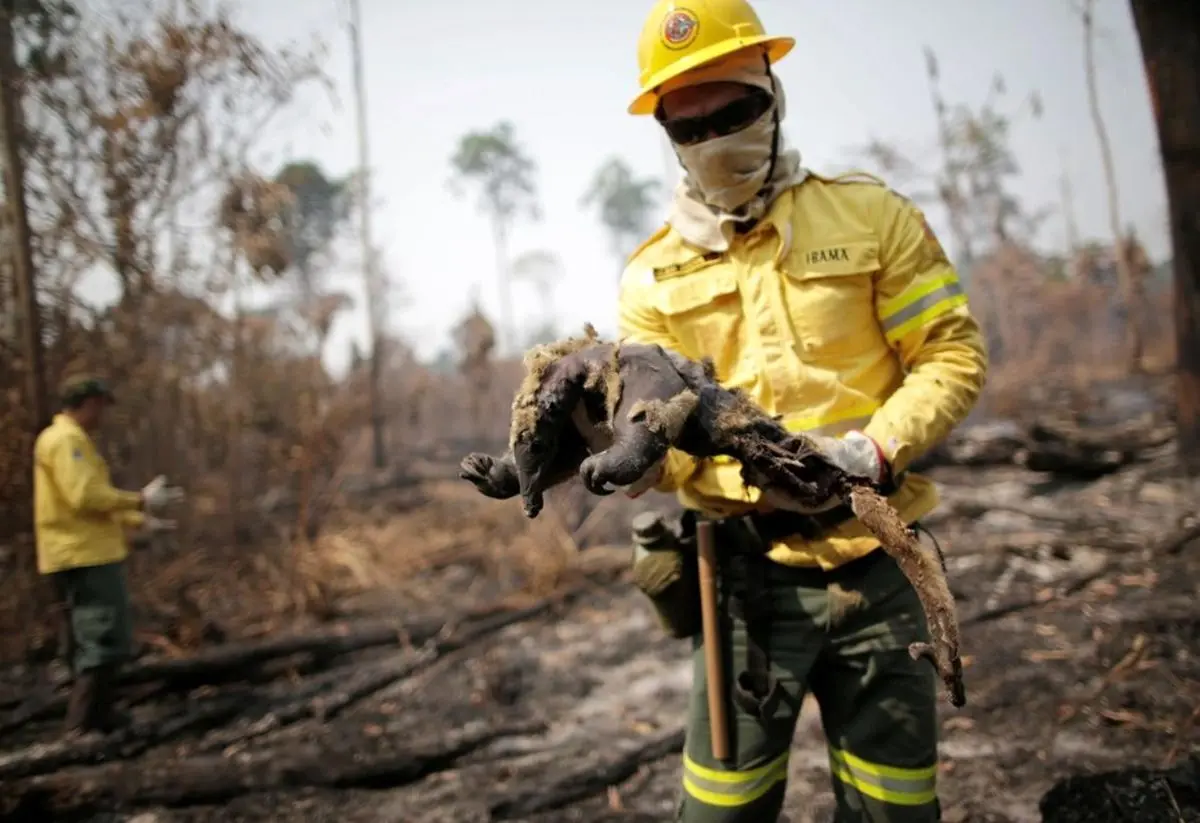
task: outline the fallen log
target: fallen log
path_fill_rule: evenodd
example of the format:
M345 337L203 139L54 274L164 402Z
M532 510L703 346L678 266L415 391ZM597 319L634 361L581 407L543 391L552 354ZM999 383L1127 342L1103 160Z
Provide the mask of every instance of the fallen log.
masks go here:
M207 737L198 750L208 752L235 746L309 718L327 721L352 704L424 668L443 655L466 646L511 625L542 615L555 606L581 593L581 589L564 596L549 597L530 607L509 612L489 615L449 637L431 640L412 655L378 662L348 677L332 692L310 699L305 698L294 700L261 716L247 726L219 731Z
M209 649L188 657L173 659L152 659L133 663L121 673L122 686L156 682L173 691L249 677L261 666L277 659L300 655L331 659L368 648L391 645L420 645L434 638L446 628L447 620L424 619L408 624L398 621L375 619L343 624L338 627L259 640L232 643ZM29 698L0 723L0 733L7 732L33 721L63 715L67 695L50 693L43 690ZM498 607L490 606L461 616L458 620L485 619L496 613Z
M964 489L955 489L944 494L939 506L934 513L921 520L932 522L955 518L974 519L991 512L999 512L1018 515L1070 530L1095 529L1120 525L1125 519L1118 513L1094 510L1071 511L1033 500L1007 502L989 498L987 492L977 493Z
M309 654L330 658L371 647L423 642L436 634L443 626L439 620L423 620L411 626L389 621L366 621L361 625L346 624L335 628L270 638L265 640L231 643L216 647L185 658L169 659L153 659L134 664L123 671L120 682L124 685L160 680L170 681L174 686L197 685L201 683L212 683L240 676L256 666L272 659L300 654Z
M160 717L133 724L110 735L92 734L55 740L0 755L0 778L6 781L51 772L69 766L135 756L153 746L168 741L185 732L203 731L225 723L242 712L253 696L240 692L233 694L225 694L185 706L183 711L165 718Z
M543 812L560 809L587 797L601 793L631 777L644 765L682 751L685 737L684 729L678 728L657 735L648 740L625 741L617 745L624 752L616 757L585 758L581 762L575 761L572 769L560 777L551 778L536 789L517 792L494 800L489 804L490 820L512 820Z
M1050 419L1038 420L1029 425L1027 431L1029 439L1035 442L1049 442L1070 443L1084 449L1101 450L1115 450L1127 453L1139 453L1164 445L1176 437L1177 429L1174 423L1151 417L1143 417L1113 425L1093 425L1085 426L1065 421Z
M1000 465L1020 465L1033 471L1050 473L1064 478L1090 480L1109 474L1129 464L1140 460L1169 442L1174 436L1174 424L1143 420L1110 427L1087 427L1052 421L1037 421L1024 425L1011 421L1001 421L962 427L956 430L941 444L914 462L913 469L922 470L938 465L983 466Z
M490 727L480 724L440 735L434 740L412 742L404 729L382 730L373 734L354 729L353 734L342 734L346 729L334 727L326 739L244 754L234 757L206 756L173 761L121 762L6 782L0 789L0 821L52 820L67 815L97 814L146 806L179 807L203 803L216 804L247 793L311 787L383 789L403 785L450 767L460 758L502 737L537 733L544 727L526 722Z
M148 718L112 735L64 739L32 746L0 755L0 780L46 773L67 766L118 758L128 758L187 732L204 732L224 724L241 715L257 718L247 725L218 730L207 736L195 751L210 752L243 743L308 718L328 721L348 706L421 669L443 655L466 646L511 625L536 617L581 595L591 587L581 585L526 607L504 611L491 607L476 611L485 615L446 637L432 639L411 655L386 660L349 673L340 669L322 673L290 688L282 701L265 696L262 689L244 689L233 695L220 694L188 704L181 713Z
M344 625L335 629L273 638L267 640L232 643L210 649L188 657L175 659L152 659L131 664L121 674L120 682L124 686L160 682L167 688L178 690L250 676L256 668L275 659L302 654L307 654L330 658L375 646L399 644L403 641L422 643L441 630L441 622L426 621L407 627L399 623L373 621L358 625ZM58 693L32 698L12 712L0 725L0 732L7 732L33 721L62 715L65 711L66 694Z

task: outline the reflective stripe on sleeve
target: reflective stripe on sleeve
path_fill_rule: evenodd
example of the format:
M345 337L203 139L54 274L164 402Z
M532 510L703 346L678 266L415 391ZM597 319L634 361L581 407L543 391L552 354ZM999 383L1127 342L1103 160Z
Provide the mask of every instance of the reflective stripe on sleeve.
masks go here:
M957 276L948 275L910 289L882 306L880 310L880 321L887 340L891 343L953 309L967 303L967 296Z

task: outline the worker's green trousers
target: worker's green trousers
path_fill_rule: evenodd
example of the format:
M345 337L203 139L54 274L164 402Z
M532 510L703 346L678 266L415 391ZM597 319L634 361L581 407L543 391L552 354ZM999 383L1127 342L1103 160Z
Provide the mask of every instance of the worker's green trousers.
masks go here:
M124 561L69 569L52 574L67 611L71 635L68 645L72 670L75 675L103 666L122 663L132 656L134 647L130 598Z
M694 641L694 673L683 767L683 792L676 820L686 823L773 823L781 813L787 782L789 752L803 696L810 690L819 705L837 806L835 823L931 823L941 819L936 793L937 732L935 675L929 662L910 659L908 644L929 639L923 612L916 593L893 560L879 550L830 572L786 567L770 562L765 577L771 612L764 635L770 668L781 684L782 697L772 719L759 721L727 697L731 762L718 762L712 757L704 651L698 636ZM724 653L727 689L746 664L747 627L725 610ZM723 569L722 590L737 585L736 575Z

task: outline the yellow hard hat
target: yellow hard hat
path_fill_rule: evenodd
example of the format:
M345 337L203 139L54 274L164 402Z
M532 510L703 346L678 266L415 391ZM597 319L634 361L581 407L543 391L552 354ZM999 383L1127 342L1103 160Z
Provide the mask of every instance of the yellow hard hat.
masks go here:
M770 63L775 63L789 52L796 42L793 37L767 36L755 11L746 0L657 0L647 19L638 42L639 79L641 92L628 108L629 113L637 115L652 114L655 110L662 85L685 73L748 47L764 46Z

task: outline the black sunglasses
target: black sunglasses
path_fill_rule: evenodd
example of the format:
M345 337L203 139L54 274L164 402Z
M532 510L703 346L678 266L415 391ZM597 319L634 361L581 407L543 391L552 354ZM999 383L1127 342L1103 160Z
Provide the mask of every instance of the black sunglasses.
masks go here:
M754 89L751 93L737 99L706 115L690 117L665 118L662 114L661 106L656 114L658 120L673 143L680 145L689 145L732 134L745 128L760 118L772 106L773 98L764 89Z

